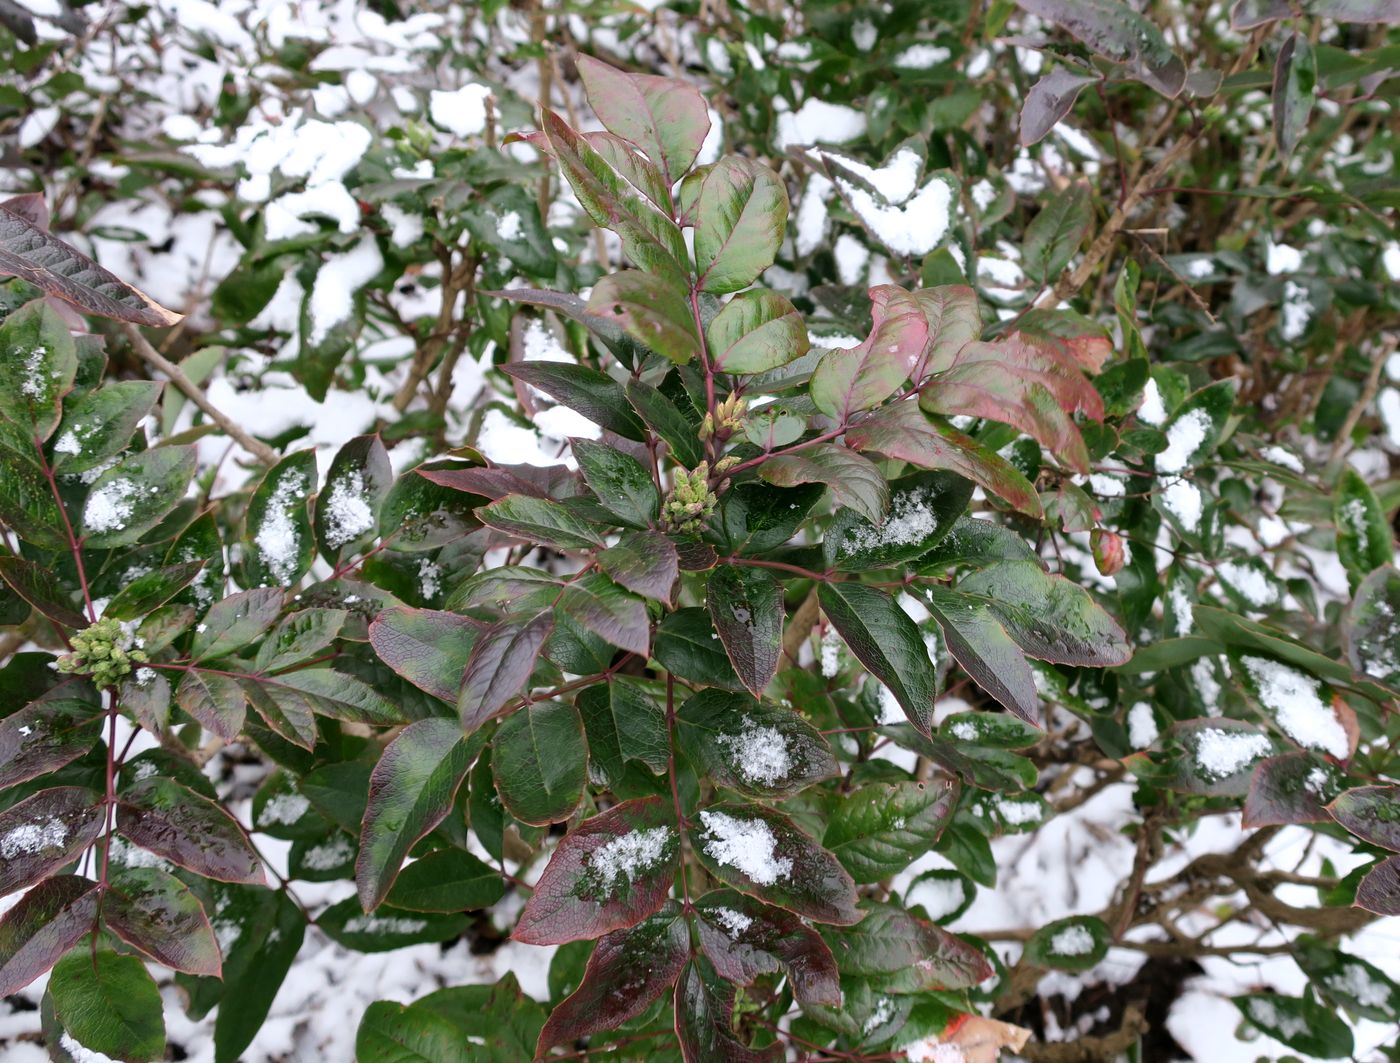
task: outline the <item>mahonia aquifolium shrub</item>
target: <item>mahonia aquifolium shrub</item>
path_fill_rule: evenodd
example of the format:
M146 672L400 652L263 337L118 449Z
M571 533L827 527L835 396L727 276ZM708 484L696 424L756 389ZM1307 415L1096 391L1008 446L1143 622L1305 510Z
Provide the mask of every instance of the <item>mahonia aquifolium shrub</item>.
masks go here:
M196 185L244 180L222 214L244 252L191 324L163 308L55 235L39 193L0 205L0 555L0 896L0 996L48 975L42 1033L57 1058L166 1059L161 978L213 1024L216 1060L237 1061L258 1033L309 926L358 953L483 936L489 913L512 903L514 941L557 949L546 1004L524 997L511 975L355 1015L361 1063L594 1057L703 1063L791 1058L991 1061L1004 1049L1037 1059L1035 986L1045 971L1088 972L1115 947L1186 959L1223 947L1210 935L1237 915L1277 929L1308 988L1237 997L1242 1022L1303 1054L1342 1059L1356 1051L1351 1023L1400 1021L1400 988L1344 938L1400 908L1399 575L1394 565L1400 394L1386 382L1400 320L1393 170L1397 9L1387 0L1238 1L1227 15L1156 4L1148 18L1116 0L1021 0L987 6L803 4L789 26L736 5L651 22L613 10L540 17L518 58L564 83L566 108L497 88L432 94L430 121L472 144L443 146L423 119L405 119L332 177L251 164L153 154L115 194L141 197L148 179L197 212ZM1002 875L991 841L1038 828L1110 785L1132 785L1138 860L1107 906L1020 931L1013 953L945 927ZM277 355L312 400L385 385L373 420L322 468L297 437L252 439L200 387L241 352ZM40 79L59 47L0 3L1 48L32 81L0 100L1 122L78 88ZM1311 878L1262 867L1265 841L1283 829L1311 831L1358 858ZM1157 874L1166 846L1208 815L1244 813L1237 851ZM527 465L487 445L492 423L523 431L546 409L574 417L566 449ZM244 821L203 766L233 747L267 768ZM219 495L201 440L229 432L253 472L247 488ZM687 34L686 76L642 47L619 67L616 30ZM1143 1009L1133 1004L1078 1059L1145 1051ZM261 317L289 276L307 288L281 347ZM437 315L404 315L395 286L417 276L442 289ZM1077 173L1049 146L1069 115L1094 133ZM461 417L458 372L477 362L497 396ZM264 88L233 80L213 124L238 125ZM354 881L354 897L307 912L297 882ZM291 842L287 875L270 874L257 835ZM365 351L393 334L410 340L391 374ZM1275 231L1319 238L1307 261Z

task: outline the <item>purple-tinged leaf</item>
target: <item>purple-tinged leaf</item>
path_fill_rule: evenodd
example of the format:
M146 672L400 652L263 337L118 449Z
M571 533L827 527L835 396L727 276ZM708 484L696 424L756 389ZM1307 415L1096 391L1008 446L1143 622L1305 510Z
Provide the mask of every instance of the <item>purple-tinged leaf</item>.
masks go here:
M889 594L877 588L848 581L823 583L818 590L821 608L857 659L890 690L916 728L925 734L929 734L938 687L937 675L923 637L910 617Z
M1395 690L1400 690L1400 653L1395 652L1400 643L1400 571L1392 565L1385 565L1372 572L1361 581L1346 612L1343 627L1343 636L1348 659L1356 670Z
M104 716L99 696L86 679L71 679L52 688L20 710L0 720L0 787L7 787L32 779L70 763L91 749L99 735Z
M368 799L363 821L355 875L361 906L368 913L384 900L412 846L437 826L450 811L457 792L483 742L481 731L468 739L456 721L433 718L413 722L388 744L370 776Z
M689 831L693 845L703 864L715 877L742 892L816 921L845 925L860 921L855 884L836 858L781 814L761 805L733 803L701 810Z
M224 882L266 885L260 861L240 825L220 805L167 778L153 777L140 781L119 795L116 820L117 832L136 845L202 876Z
M1184 84L1186 73L1184 64L1172 51L1161 31L1156 25L1119 0L1017 0L1018 5L1028 12L1059 26L1103 56L1128 66L1134 77L1169 97L1178 96Z
M706 332L714 371L735 374L752 374L768 372L787 364L807 353L810 343L804 321L788 299L774 292L763 289L754 289L737 295L726 304L709 324Z
M1400 853L1400 785L1355 787L1339 795L1326 809L1331 817L1353 834L1367 842Z
M568 584L559 595L557 607L580 625L612 645L643 657L647 656L650 646L650 618L645 602L620 588L604 575L594 572Z
M497 791L505 809L519 821L540 827L568 819L581 803L587 782L587 751L580 714L572 703L545 701L527 703L505 719L497 730L492 745L492 765Z
M1393 856L1385 859L1368 871L1357 887L1355 905L1376 914L1387 916L1400 915L1400 856Z
M706 593L707 605L720 640L739 678L756 697L760 697L776 674L782 651L782 632L785 613L781 586L771 573L760 568L729 564L720 567L710 577Z
M822 779L834 776L839 768L823 735L794 710L755 700L747 695L717 690L702 690L687 700L676 717L681 746L700 775L750 797L787 797Z
M1069 113L1082 90L1088 85L1100 80L1097 76L1081 74L1062 67L1056 67L1032 86L1025 98L1020 117L1020 141L1023 146L1030 146L1040 141Z
M951 655L976 683L1009 711L1034 726L1040 727L1039 697L1032 670L1022 650L1011 638L985 602L941 587L928 588L930 612L939 625Z
M929 336L929 319L918 300L905 290L894 285L880 285L871 289L873 328L869 337L856 348L831 350L817 366L810 383L811 396L818 409L844 424L853 413L875 406L893 394L908 378L922 359Z
M766 481L779 487L789 487L805 483L821 483L826 485L837 502L856 511L873 523L882 522L889 500L888 485L884 476L872 462L848 447L833 443L822 443L791 454L781 454L770 457L758 467L758 473Z
M1245 828L1302 823L1328 822L1329 817L1326 805L1337 793L1342 786L1340 773L1315 754L1303 750L1261 760L1255 767L1244 806L1242 824Z
M314 715L317 710L317 700L301 691L274 681L262 681L250 678L241 680L247 702L273 731L292 743L308 750L314 749L318 734Z
M191 656L195 661L215 658L232 653L257 640L273 623L281 612L283 603L283 589L279 587L266 587L235 593L214 604L205 615L195 634L191 648Z
M60 586L52 568L17 556L2 556L0 560L0 578L21 598L62 628L80 630L88 625L88 620L71 604L64 599L68 596Z
M651 599L671 604L680 568L677 547L668 537L656 531L631 531L623 534L616 544L598 553L596 558L599 568L620 586Z
M27 892L0 920L0 996L12 995L52 968L61 956L93 929L98 910L98 883L68 874L44 880Z
M548 498L548 493L540 487L524 479L508 469L493 467L474 467L470 468L435 469L419 469L418 474L438 485L489 499L494 501L511 494L518 494L541 498ZM535 368L531 365L502 367L506 372Z
M688 82L662 77L625 73L589 56L580 55L576 63L591 107L611 133L638 146L661 169L667 187L679 180L693 164L710 129L709 109L699 91Z
M739 985L751 985L756 977L786 969L798 1002L839 1007L842 999L838 972L833 955L821 936L790 912L762 904L749 896L728 890L716 890L696 901L697 927L701 948L722 978Z
M535 667L540 651L554 626L553 611L546 611L529 618L508 618L483 631L472 648L457 699L457 705L462 725L467 732L475 730L498 713L527 683Z
M86 256L33 223L25 212L0 202L0 275L15 275L93 315L158 328L177 324L184 316L161 307L143 293L127 284Z
M853 449L907 462L917 468L948 470L966 478L1030 516L1039 518L1043 512L1038 493L1021 472L1009 462L970 437L939 421L934 421L913 402L900 402L873 412L848 431L845 440Z
M965 285L940 285L916 290L912 294L925 316L928 326L928 343L921 360L924 365L934 362L944 362L951 358L968 343L978 338L981 331L981 315L978 297L974 289ZM923 374L923 368L916 368L914 377L917 381Z
M678 364L688 363L698 355L700 348L695 312L686 297L686 292L676 280L639 270L620 271L600 279L594 286L588 302L589 311L597 316L614 322L639 343Z
M455 702L472 648L483 627L481 622L455 613L406 607L384 610L369 627L369 640L377 655L399 675L420 689L449 704Z
M220 673L191 667L183 673L175 692L175 698L180 707L204 727L227 742L235 739L243 728L246 700L244 690L236 678Z
M709 961L697 956L685 968L675 989L674 1015L675 1029L685 1063L775 1063L785 1057L781 1044L774 1044L762 1049L752 1049L735 1038L733 1026L735 991L733 986L720 978Z
M619 930L600 938L590 957L577 990L554 1008L541 1033L536 1050L536 1058L545 1058L550 1049L605 1030L614 1029L640 1013L676 981L689 955L690 940L686 922L674 907L629 928Z
M0 896L24 889L72 861L101 835L105 817L100 793L85 788L68 786L43 790L0 812Z
M911 993L972 988L994 973L983 951L932 923L915 917L892 905L868 902L862 906L863 919L854 929L830 937L833 950L843 974L880 978L888 992Z
M631 927L658 911L669 896L677 868L679 838L670 804L655 796L622 802L580 824L560 841L523 911L512 936L519 941L542 946L595 938L619 929Z
M695 258L701 291L716 294L736 293L754 282L773 262L786 232L789 201L785 184L768 166L740 155L727 155L705 173L695 208Z
M1249 30L1292 16L1292 7L1288 0L1235 0L1230 12L1230 27L1236 31Z
M1317 68L1314 53L1306 38L1295 32L1280 49L1275 63L1272 88L1273 124L1275 139L1281 159L1288 160L1305 131L1316 98L1317 80Z
M1346 23L1374 23L1395 24L1400 23L1400 3L1395 0L1304 0L1303 9L1311 15Z
M102 913L105 924L117 937L156 962L191 975L220 977L222 965L221 952L203 906L186 885L172 875L158 868L124 868L117 875L104 901Z

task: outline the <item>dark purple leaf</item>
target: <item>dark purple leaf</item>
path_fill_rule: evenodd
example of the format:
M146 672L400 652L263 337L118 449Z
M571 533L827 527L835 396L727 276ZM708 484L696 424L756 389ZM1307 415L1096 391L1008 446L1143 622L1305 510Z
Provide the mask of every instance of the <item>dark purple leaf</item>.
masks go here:
M1299 823L1327 822L1329 818L1325 804L1339 790L1340 774L1316 755L1303 750L1261 760L1255 767L1243 811L1243 826L1248 828Z
M65 952L93 929L98 909L98 883L69 874L44 880L30 890L0 920L0 996L12 995L49 970Z
M553 612L547 611L526 619L510 618L490 627L479 636L469 657L457 701L462 726L468 732L473 731L498 713L527 683L534 669L540 651L554 626Z
M1365 841L1393 851L1400 852L1400 784L1385 786L1370 786L1351 789L1338 796L1326 809L1330 816L1353 834Z
M697 926L701 947L722 978L740 985L750 985L756 977L786 969L796 997L800 1003L841 1006L841 990L835 961L823 938L789 911L768 906L737 892L722 890L707 894L696 903Z
M1020 137L1022 146L1029 146L1044 138L1058 122L1069 113L1082 89L1100 79L1091 75L1080 74L1062 67L1056 67L1036 83L1027 94L1020 116Z
M481 622L455 613L406 607L384 610L369 627L369 640L378 656L398 674L420 689L445 702L454 703L461 686L470 653L483 626Z
M631 531L623 534L617 543L596 554L599 568L621 586L642 596L670 604L675 584L679 576L679 557L676 545L666 536L654 531Z
M246 698L243 688L235 677L192 667L184 672L175 691L175 698L180 707L203 726L227 742L238 736L244 723Z
M96 742L104 717L99 696L86 679L71 679L54 687L22 709L0 720L0 787L8 787L62 767L86 753Z
M24 889L72 861L101 835L105 816L100 794L89 789L69 786L43 790L0 812L0 896Z
M1174 97L1182 90L1186 73L1184 64L1173 52L1157 26L1119 0L1016 0L1023 9L1063 28L1095 51L1114 61L1128 65L1134 76L1168 97Z
M218 804L169 779L152 777L135 784L120 795L117 808L117 831L134 844L189 870L218 881L266 885L260 861L239 824Z
M771 573L757 567L729 564L717 569L710 577L706 593L706 600L715 628L740 680L756 697L760 697L776 674L782 651L782 632L785 613L781 586Z
M107 927L119 938L153 960L173 969L194 975L220 977L222 964L220 948L202 905L185 883L158 868L125 868L117 876L103 903L102 915Z
M1359 883L1356 894L1356 906L1377 914L1388 916L1400 915L1400 856L1391 856L1372 868Z

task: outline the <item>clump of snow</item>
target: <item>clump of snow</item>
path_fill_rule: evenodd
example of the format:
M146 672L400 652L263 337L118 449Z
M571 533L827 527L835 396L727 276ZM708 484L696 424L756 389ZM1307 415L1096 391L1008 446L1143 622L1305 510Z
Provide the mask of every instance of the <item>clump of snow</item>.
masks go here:
M0 857L10 860L20 856L33 855L62 847L68 838L68 826L58 817L50 817L47 821L22 824L12 828L0 837Z
M129 479L118 478L99 487L90 494L84 506L83 524L88 532L108 532L122 529L133 512L133 497L139 493L139 485Z
M1157 426L1165 422L1169 414L1165 407L1155 379L1149 379L1144 387L1142 401L1136 413L1138 419L1150 425Z
M878 30L870 19L864 18L855 21L852 25L851 33L852 41L861 52L869 52L878 39Z
M851 209L880 241L894 253L909 256L921 256L936 248L950 229L953 201L953 191L949 183L939 176L934 176L903 206L880 203L870 191L838 178L837 184L841 187Z
M1321 750L1341 761L1350 754L1350 744L1346 732L1331 707L1321 699L1321 682L1292 667L1261 657L1245 656L1242 661L1258 692L1260 702L1274 715L1282 729L1302 746Z
M65 1030L61 1033L59 1042L61 1047L71 1058L74 1063L121 1063L103 1053L88 1048L83 1045Z
M354 854L354 848L349 838L341 833L332 839L314 846L306 850L302 859L303 865L310 870L328 871L341 866L348 862Z
M739 734L723 734L718 737L719 743L726 749L737 772L746 782L768 786L777 785L787 778L793 769L792 757L784 735L774 727L757 725L750 721Z
M353 312L355 295L384 269L383 259L374 239L366 235L351 251L327 257L317 272L308 303L308 312L311 328L305 342L313 346L323 343L333 328L349 319Z
M1373 978L1367 969L1359 964L1346 964L1342 969L1341 973L1328 976L1324 980L1327 987L1337 993L1351 998L1364 1007L1383 1008L1389 1005L1391 991L1388 985Z
M429 95L429 117L434 124L450 132L459 139L464 139L484 132L487 122L487 102L492 92L488 86L476 83L470 83L454 91L434 90Z
M770 886L791 874L793 860L776 856L777 840L769 825L761 819L744 820L722 812L706 810L699 813L706 836L703 844L704 852L722 866L732 867L760 885Z
M613 893L618 877L624 878L629 885L640 875L654 868L666 854L671 835L670 828L660 826L641 830L636 830L616 837L587 855L586 864L600 880L603 889L609 896Z
M1089 480L1090 486L1097 496L1104 498L1111 498L1124 497L1126 493L1126 485L1122 479L1106 474L1095 473L1090 475Z
M298 567L301 548L301 532L293 516L294 509L299 501L305 498L308 487L305 474L291 469L281 477L274 488L263 519L254 537L254 543L261 559L276 583L290 585Z
M1070 957L1086 955L1091 953L1095 946L1094 938L1090 930L1082 924L1075 924L1061 930L1052 936L1049 948L1054 955Z
M973 742L977 741L979 736L977 728L969 721L964 720L957 722L950 727L950 733L955 737L963 741L969 742Z
M1278 591L1274 584L1270 582L1262 569L1258 566L1232 561L1224 561L1217 566L1217 574L1226 584L1255 608L1263 608L1273 604L1278 600Z
M820 651L821 673L824 678L833 678L840 672L841 654L844 643L838 632L833 627L828 627L823 633L820 645Z
M297 822L310 808L310 801L300 794L286 793L278 793L264 804L258 817L259 825L287 825Z
M863 135L866 129L866 118L862 112L844 105L827 103L816 99L807 99L796 112L787 111L778 115L776 142L780 150L795 146L810 145L818 143L836 144L849 142Z
M551 361L570 362L574 360L542 319L534 318L525 326L521 335L522 354L524 361Z
M1270 742L1262 735L1247 732L1229 731L1213 728L1203 728L1195 733L1195 760L1201 771L1208 777L1222 779L1234 774L1253 761L1267 754L1270 750Z
M895 58L894 65L897 69L920 70L929 69L952 58L950 50L944 47L927 43L920 43L908 47Z
M54 453L59 454L67 454L75 456L82 454L82 445L74 430L70 429L62 433L54 445Z
M1302 254L1298 249L1286 244L1277 244L1270 241L1267 246L1266 253L1266 270L1271 275L1296 272L1302 266Z
M827 152L825 157L829 163L835 163L841 171L854 175L867 184L889 204L902 204L914 194L923 164L923 159L918 152L906 147L897 151L885 165L879 168L874 168L849 157Z
M1177 473L1186 468L1207 437L1212 427L1210 415L1203 409L1198 408L1189 411L1177 419L1167 431L1167 448L1156 456L1156 468L1159 473Z
M522 234L522 221L518 212L511 211L497 218L497 236L504 241L511 242L519 240Z
M996 807L998 815L1008 826L1021 826L1042 821L1043 807L1033 798L1022 800L1002 796L997 798Z
M829 214L827 203L833 190L833 184L823 175L813 174L809 180L794 217L795 237L795 249L798 255L804 257L811 254L822 246Z
M858 286L863 279L871 257L870 252L860 240L850 233L844 233L836 240L833 251L837 267L838 277L842 284L849 286Z
M20 386L21 393L36 400L42 399L51 385L51 377L45 371L45 358L48 350L41 345L33 350L25 359L23 376Z
M352 468L336 478L329 488L325 503L326 523L325 538L327 547L336 549L358 538L374 526L373 513L367 498L362 470Z
M1150 704L1144 700L1133 705L1127 716L1129 743L1136 749L1144 749L1150 746L1158 739L1160 732Z
M1195 485L1184 479L1176 479L1166 485L1162 490L1162 503L1188 533L1194 533L1199 529L1204 508L1203 499L1200 491Z
M939 1041L938 1035L931 1035L920 1040L904 1045L899 1049L910 1063L967 1063L967 1058L959 1045Z
M708 914L722 925L731 938L743 933L749 929L754 921L750 916L726 907L721 907L709 910Z
M848 532L841 546L846 552L868 551L890 546L902 546L920 543L937 529L937 517L931 506L929 489L921 487L898 495L892 500L889 516L882 525L857 526Z
M1271 445L1264 448L1261 452L1261 456L1267 461L1302 475L1306 471L1300 459L1289 451L1278 445Z
M1189 278L1198 280L1210 276L1214 271L1214 261L1209 257L1192 258L1185 266L1185 273Z
M442 567L430 558L425 558L419 560L417 572L420 593L426 598L435 598L441 590Z
M1169 587L1167 601L1170 611L1172 633L1178 636L1184 636L1191 631L1194 621L1194 608L1184 579L1175 579Z
M905 893L906 904L923 906L930 919L936 922L943 920L961 907L967 899L966 888L961 879L950 877L930 877L917 882Z
M1280 309L1281 315L1280 334L1285 341L1292 341L1298 339L1305 333L1314 310L1309 292L1307 288L1290 280L1285 282L1282 303Z
M394 916L358 915L346 922L344 929L347 933L392 934L407 935L417 933L427 928L427 924L425 920Z

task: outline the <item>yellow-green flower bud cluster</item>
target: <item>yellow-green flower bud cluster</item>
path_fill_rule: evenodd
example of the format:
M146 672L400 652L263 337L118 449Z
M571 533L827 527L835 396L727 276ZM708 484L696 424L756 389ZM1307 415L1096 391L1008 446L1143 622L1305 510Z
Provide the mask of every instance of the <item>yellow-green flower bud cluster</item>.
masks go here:
M88 675L99 688L113 685L136 667L149 661L144 650L134 645L132 634L116 619L103 618L74 635L71 641L72 651L59 657L55 667L60 673Z
M663 505L662 512L663 523L672 530L684 533L695 533L713 512L718 500L709 487L710 468L708 462L702 462L691 472L679 468L673 475L673 486Z

